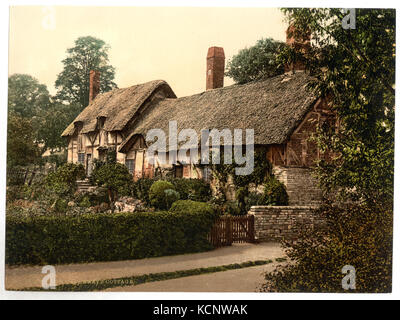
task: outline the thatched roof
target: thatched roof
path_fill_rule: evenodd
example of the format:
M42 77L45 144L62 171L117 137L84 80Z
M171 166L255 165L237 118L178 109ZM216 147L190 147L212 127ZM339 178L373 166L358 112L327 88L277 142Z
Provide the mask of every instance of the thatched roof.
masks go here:
M255 144L280 144L286 141L304 118L307 113L312 107L316 99L305 87L311 78L304 72L296 72L296 74L287 74L274 77L263 81L250 83L243 85L235 85L207 91L199 94L175 99L164 99L148 109L139 117L131 134L120 147L120 152L126 152L130 145L129 140L136 134L141 134L145 137L148 130L157 128L162 129L166 134L168 143L168 129L169 121L177 120L178 130L190 128L196 130L199 138L202 129L232 129L255 129Z
M166 92L168 97L177 98L172 90L166 82L162 80L157 80L121 89L115 89L109 92L97 96L77 117L63 132L61 136L68 136L73 134L75 130L75 123L81 123L83 127L81 133L87 133L96 130L97 120L100 117L106 117L104 128L107 131L116 131L124 129L125 125L129 122L143 104L153 93L162 88Z

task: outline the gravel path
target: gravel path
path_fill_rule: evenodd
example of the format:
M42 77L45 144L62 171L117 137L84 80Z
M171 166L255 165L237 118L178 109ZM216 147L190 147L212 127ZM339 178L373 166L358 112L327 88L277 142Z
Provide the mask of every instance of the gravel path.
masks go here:
M272 271L278 263L275 263L266 265L222 272L186 277L170 280L151 282L134 286L130 286L118 287L105 290L111 292L259 292L259 289L264 282L264 273Z
M229 247L219 248L208 252L135 260L78 264L60 265L55 265L56 273L56 284L74 283L108 279L153 273L168 272L193 269L203 267L219 266L228 264L267 259L273 259L284 256L284 252L278 243L270 243L250 244L247 243L243 244L235 244ZM41 273L43 267L39 266L19 267L10 267L6 266L6 289L20 289L30 287L41 287L42 280L45 275ZM218 272L219 276L226 272Z

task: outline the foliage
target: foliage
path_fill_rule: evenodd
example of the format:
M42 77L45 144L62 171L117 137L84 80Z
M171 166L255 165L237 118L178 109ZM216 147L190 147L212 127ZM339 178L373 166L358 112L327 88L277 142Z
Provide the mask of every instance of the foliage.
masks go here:
M240 50L227 64L227 71L225 75L232 78L236 83L243 84L251 81L260 80L282 74L284 71L283 67L278 64L277 56L284 46L284 43L276 41L270 38L266 38L257 41L257 42L254 46Z
M38 80L27 74L13 74L8 79L8 111L11 112L20 117L31 119L42 111L47 109L50 104L50 96L46 86L38 82Z
M78 104L65 104L54 102L49 105L45 110L42 110L38 113L34 124L36 133L37 140L43 144L42 150L58 150L66 147L66 139L60 135L65 129L76 117L80 113L81 109Z
M100 72L101 81L100 82L100 93L109 91L117 87L113 81L115 73L115 69L109 63L108 54L109 46L102 40L89 36L85 37L79 37L75 42L74 47L67 49L68 56L62 62L64 66L62 71L57 77L55 86L58 90L56 97L59 101L67 102L71 104L78 104L82 109L88 105L89 99L89 74L91 70L96 70Z
M76 190L76 181L85 177L85 171L84 167L80 164L67 163L60 167L54 172L49 173L46 179L46 187L51 190L59 196L63 196L72 195Z
M265 290L280 291L342 292L341 281L344 276L341 272L342 266L351 265L356 268L356 292L391 292L393 201L394 155L394 95L395 53L395 9L356 9L356 29L343 29L342 24L343 14L340 9L284 9L298 33L311 31L314 44L304 55L307 67L316 79L310 86L318 96L327 97L340 123L339 129L328 123L322 126L316 139L319 149L328 156L318 164L317 173L321 185L326 193L340 195L339 200L351 200L352 205L344 208L339 208L328 205L320 210L327 222L327 228L318 232L305 231L297 243L287 244L289 256L294 262L267 275Z
M41 143L41 152L48 149L53 150L57 150L65 146L65 140L61 137L61 133L66 127L77 115L81 109L75 105L68 105L55 102L51 97L45 85L38 82L38 80L27 74L13 74L8 79L8 104L9 118L16 117L19 119L23 118L23 125L30 122L27 126L30 130L30 134L32 138L35 143ZM17 136L9 136L9 139L19 139L17 132ZM30 163L34 162L31 159Z
M331 104L340 121L340 126L336 131L327 125L321 128L317 141L319 149L327 155L334 155L334 159L330 161L322 160L317 167L322 186L326 192L339 191L342 199L349 199L371 202L386 200L391 202L393 197L394 155L394 94L395 72L395 9L356 9L356 29L343 29L342 20L345 15L340 9L314 9L284 9L300 37L307 30L311 32L314 45L304 55L307 66L315 79L311 86L317 96L328 97Z
M39 159L40 152L39 148L35 140L34 131L31 120L22 117L14 113L10 113L8 118L7 137L7 167L10 168L17 166L24 166L35 162Z
M297 243L285 243L287 256L294 262L279 267L272 273L266 275L265 291L296 292L346 292L342 287L342 280L345 275L340 272L345 265L352 265L356 271L356 290L351 292L390 292L392 275L392 237L393 233L392 226L393 221L392 208L379 205L370 206L354 204L343 208L327 206L315 213L326 220L326 226L317 230L303 230Z
M178 201L180 199L180 195L177 191L170 189L168 189L164 191L165 195L166 208L170 208L174 202Z
M222 211L223 213L228 215L237 216L245 214L241 210L241 208L237 200L235 201L226 201L222 206Z
M210 200L211 196L211 191L210 184L202 179L174 178L168 178L167 181L171 182L174 186L176 191L180 193L180 198L183 200L190 200L206 202Z
M205 212L182 213L154 212L150 214L146 212L125 213L117 214L86 214L78 216L49 216L21 217L17 215L11 215L6 217L6 261L7 265L24 264L54 264L99 261L111 261L131 259L137 259L160 256L204 251L213 248L206 238L215 220L215 213Z
M212 217L216 214L215 211L211 205L207 203L189 200L179 200L175 202L174 202L172 206L169 211L170 213L195 214L203 215L206 217Z
M286 191L285 185L279 181L274 177L271 177L265 182L264 187L263 195L260 202L261 205L268 205L279 206L288 205L288 195Z
M235 175L235 168L238 166L232 158L232 164L224 164L223 153L220 154L220 164L212 164L211 168L213 175L216 179L218 181L218 185L220 189L225 189L229 177L232 177L235 187L239 188L241 187L248 188L250 184L257 186L263 183L266 179L272 175L272 164L268 161L266 151L263 147L254 151L254 168L252 173L248 175ZM223 193L223 190L219 191Z
M120 163L110 162L95 167L92 174L92 179L98 186L106 188L108 192L110 204L113 205L120 195L129 195L132 183L133 176L129 172L126 166Z
M148 205L150 205L149 192L152 185L156 180L147 178L141 178L133 182L132 187L132 196L144 202Z
M91 202L89 196L85 195L81 200L79 203L79 206L82 207L89 207L91 206Z
M155 181L152 185L149 191L149 196L150 204L156 208L159 209L169 209L169 205L171 205L167 200L167 196L165 192L167 190L175 190L175 188L173 184L167 181L159 180L161 181Z

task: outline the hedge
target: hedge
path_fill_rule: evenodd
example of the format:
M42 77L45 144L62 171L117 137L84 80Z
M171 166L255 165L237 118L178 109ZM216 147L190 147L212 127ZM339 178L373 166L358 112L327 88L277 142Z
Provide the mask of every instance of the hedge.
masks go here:
M147 212L111 214L93 214L77 216L47 216L27 217L9 216L6 220L6 261L7 265L26 264L54 264L135 259L203 251L213 249L206 238L217 216L212 210L203 210L199 212Z

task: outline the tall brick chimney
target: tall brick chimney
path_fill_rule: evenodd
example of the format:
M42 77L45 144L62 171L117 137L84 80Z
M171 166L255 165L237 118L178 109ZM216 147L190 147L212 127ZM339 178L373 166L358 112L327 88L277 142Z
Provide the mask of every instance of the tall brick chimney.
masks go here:
M206 90L212 89L219 88L223 87L224 78L225 58L224 51L222 47L210 47L208 50L207 59L207 63L206 86Z
M90 72L89 81L89 104L93 101L100 91L100 72L95 70L91 70Z
M297 35L296 34L296 29L292 23L288 28L286 32L286 44L293 48L297 51L305 53L310 47L311 32L301 36ZM305 70L305 66L303 62L299 61L295 61L295 62L285 66L285 72L297 70Z

